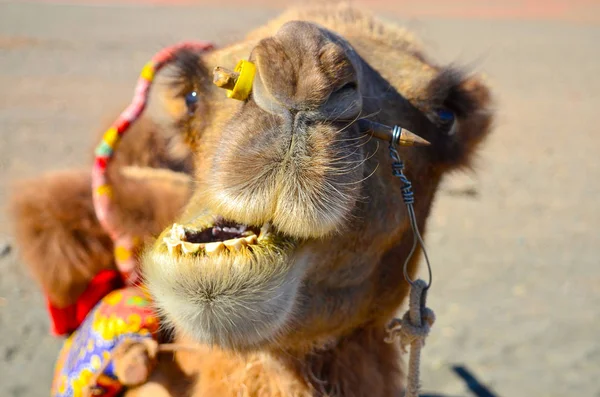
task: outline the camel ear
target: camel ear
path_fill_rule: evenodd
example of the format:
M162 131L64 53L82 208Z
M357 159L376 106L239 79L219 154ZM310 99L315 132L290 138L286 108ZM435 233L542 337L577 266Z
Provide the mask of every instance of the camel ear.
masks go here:
M428 97L431 101L428 111L428 118L438 126L438 135L435 140L434 162L447 169L464 167L468 167L478 146L490 133L493 120L493 109L492 98L489 88L480 76L469 76L464 72L453 67L449 67L441 70L437 77L431 81L428 87Z
M192 148L199 138L198 134L207 117L203 117L208 111L208 93L211 89L212 79L212 74L202 59L201 52L183 48L177 51L174 59L159 72L153 84L147 111L169 138L178 137L180 142Z

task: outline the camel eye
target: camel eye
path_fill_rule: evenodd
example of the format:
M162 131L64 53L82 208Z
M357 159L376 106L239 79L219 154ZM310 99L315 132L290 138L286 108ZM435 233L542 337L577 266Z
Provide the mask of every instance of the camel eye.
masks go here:
M198 99L198 96L196 91L192 91L185 96L185 102L188 109L188 114L191 115L196 111Z
M443 124L448 124L453 122L455 117L453 112L447 109L439 109L438 108L437 113L438 118L442 125Z
M455 132L456 117L454 112L446 108L441 108L436 110L436 123L443 132L449 135L453 135Z

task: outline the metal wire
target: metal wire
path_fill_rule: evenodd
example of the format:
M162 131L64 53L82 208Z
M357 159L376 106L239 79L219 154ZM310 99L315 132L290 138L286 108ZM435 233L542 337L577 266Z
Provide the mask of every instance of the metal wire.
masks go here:
M404 164L396 148L396 146L399 141L402 129L398 126L394 126L393 133L393 138L389 146L389 153L392 160L392 174L401 180L402 186L402 194L403 200L406 205L413 235L413 244L411 250L406 259L403 266L404 277L409 284L414 287L415 283L408 274L408 265L416 249L418 243L421 247L426 261L429 276L429 280L425 289L429 289L432 283L432 273L431 266L422 237L419 230L414 209L415 198L412 189L412 184L404 173Z

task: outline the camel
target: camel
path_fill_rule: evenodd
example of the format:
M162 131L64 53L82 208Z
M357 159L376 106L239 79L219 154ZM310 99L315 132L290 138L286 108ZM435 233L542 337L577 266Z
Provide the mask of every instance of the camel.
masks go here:
M400 396L404 387L401 348L384 342L386 325L406 300L409 287L404 278L402 265L412 246L412 235L399 181L392 174L387 144L360 131L358 120L365 119L409 129L430 142L431 146L398 148L413 186L417 224L423 234L440 181L447 173L472 166L473 157L493 126L492 94L483 79L451 66L439 66L427 58L414 36L400 27L379 20L365 11L345 5L303 6L286 12L234 44L200 55L184 50L160 79L164 83L151 94L169 117L169 123L137 125L120 148L111 174L118 180L116 198L124 226L147 241L140 258L144 280L167 332L178 343L196 347L162 356L148 383L128 390L126 396ZM97 270L113 266L110 242L93 217L88 173L69 171L25 182L12 199L19 246L34 277L57 304L70 304ZM232 67L239 59L249 59L257 68L250 96L242 101L231 99L211 81L211 71L215 66ZM411 278L417 274L419 260L416 254L407 267ZM193 102L187 94L197 92Z

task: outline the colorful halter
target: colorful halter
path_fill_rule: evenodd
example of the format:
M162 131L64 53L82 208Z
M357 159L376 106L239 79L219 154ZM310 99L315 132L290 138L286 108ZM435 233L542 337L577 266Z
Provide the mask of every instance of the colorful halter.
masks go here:
M187 49L197 51L207 51L213 48L212 44L205 42L184 42L164 49L157 53L143 68L136 86L131 104L123 111L112 125L105 133L101 142L97 147L95 153L95 161L92 174L93 200L96 215L100 223L110 236L114 243L114 252L116 264L126 284L130 285L135 284L139 281L139 273L137 267L136 252L141 242L138 237L129 235L119 228L118 224L115 220L115 204L113 198L113 186L107 171L114 154L122 137L127 131L130 125L137 120L147 105L149 90L156 74L161 68L174 59L175 54L182 49Z

